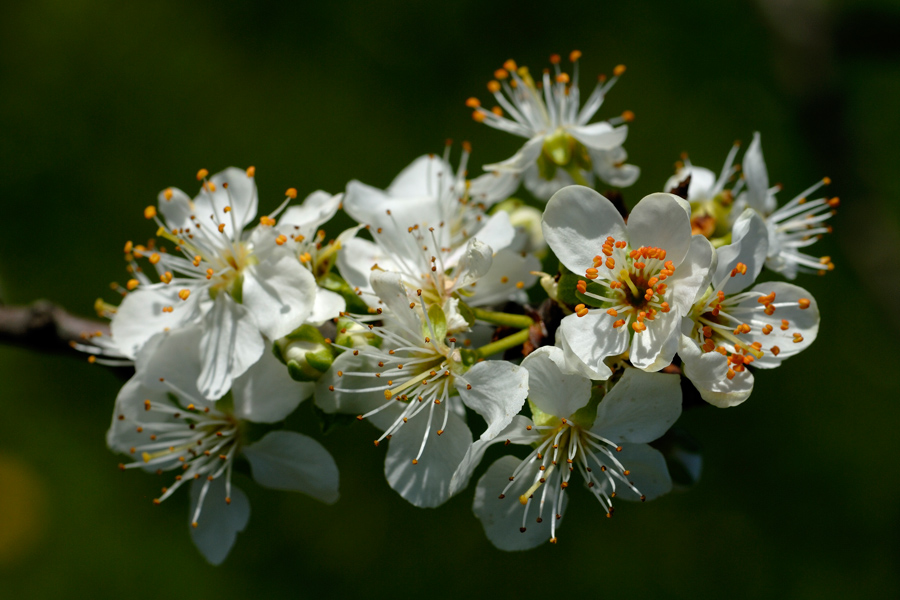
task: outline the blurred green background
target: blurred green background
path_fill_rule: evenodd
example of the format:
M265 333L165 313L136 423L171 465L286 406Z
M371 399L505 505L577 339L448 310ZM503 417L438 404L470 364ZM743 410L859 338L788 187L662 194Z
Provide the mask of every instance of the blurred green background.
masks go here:
M738 409L693 409L680 421L704 446L705 470L698 486L645 505L618 504L616 518L609 521L588 494L576 489L557 545L510 555L493 549L471 511L472 488L437 510L415 509L390 490L381 473L384 450L372 448L373 429L361 423L321 437L306 405L294 419L333 453L341 470L342 501L327 507L300 495L266 491L241 478L252 504L251 522L222 568L208 567L188 538L187 493L154 507L150 501L169 479L119 471L103 440L120 380L106 370L67 358L0 347L0 597L52 598L89 594L94 598L371 596L490 597L547 593L604 597L739 598L815 598L897 597L900 592L900 379L897 375L900 283L900 177L900 7L897 2L791 0L668 2L395 2L269 3L37 0L0 6L0 223L0 298L9 305L47 298L86 316L111 281L126 279L120 253L125 239L144 240L153 233L141 212L166 185L194 191L196 169L256 165L263 212L275 208L287 187L338 192L353 177L382 188L418 154L442 150L445 138L473 142L472 168L509 157L521 141L473 122L463 100L472 95L487 99L486 82L507 57L540 71L550 53L581 49L584 81L623 62L629 67L599 115L609 117L629 108L637 114L626 147L643 176L625 195L630 204L662 186L682 150L700 165L718 170L732 141L761 130L771 181L784 183L783 202L826 174L843 202L833 234L816 247L838 264L835 273L799 280L818 299L823 318L817 344L776 371L760 373L753 397Z

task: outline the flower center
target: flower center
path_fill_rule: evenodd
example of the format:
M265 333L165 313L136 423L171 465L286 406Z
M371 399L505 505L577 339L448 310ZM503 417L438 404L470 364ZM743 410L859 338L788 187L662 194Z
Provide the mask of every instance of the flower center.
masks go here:
M591 492L605 508L607 516L611 517L614 511L612 500L616 495L617 486L626 486L642 499L646 499L628 478L630 471L625 468L616 456L622 447L565 418L546 425L528 425L528 430L537 429L545 435L529 456L525 458L511 475L508 483L498 498L502 499L519 478L531 478L531 485L517 498L524 507L521 532L525 532L530 509L535 500L535 496L539 491L537 523L542 523L545 506L548 502L555 517L551 522L551 542L556 543L556 520L560 519L563 496L570 483L571 475L577 468Z
M585 276L590 282L581 279L576 286L578 293L587 298L593 308L607 308L606 312L613 317L620 317L614 322L613 327L631 326L635 332L643 332L659 313L668 313L671 305L666 301L667 285L663 282L674 274L675 267L672 261L666 261L666 251L660 248L644 246L631 250L625 241L617 241L610 235L602 247L602 255L594 256L593 267L586 269ZM588 307L583 303L574 308L579 318L588 314Z

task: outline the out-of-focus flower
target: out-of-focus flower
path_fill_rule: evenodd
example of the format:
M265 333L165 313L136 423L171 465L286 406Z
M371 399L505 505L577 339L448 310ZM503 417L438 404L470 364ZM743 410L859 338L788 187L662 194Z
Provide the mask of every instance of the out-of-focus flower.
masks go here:
M129 455L135 461L119 465L123 470L134 467L159 472L177 470L174 482L153 502L159 504L186 483L191 482L191 534L198 549L213 564L222 563L249 517L249 503L244 493L231 483L234 459L241 453L249 461L255 480L265 487L303 492L330 504L338 500L338 470L329 453L316 440L295 432L271 431L256 441L247 438L247 423L275 423L284 419L312 392L312 385L293 382L282 365L269 352L234 381L231 394L217 402L205 400L194 385L201 362L197 349L202 333L198 326L155 336L143 351L151 356L119 392L107 441L112 450Z
M495 72L495 78L487 86L499 105L490 110L485 109L477 98L469 98L467 105L474 109L473 118L494 128L528 139L526 143L511 159L484 167L490 171L523 173L526 187L538 198L545 200L564 186L574 184L593 185L594 175L612 185L623 187L633 184L639 175L638 167L626 164L627 155L622 146L629 132L626 125L616 126L634 118L628 110L622 116L599 122L589 123L603 103L606 94L626 69L622 64L616 67L612 78L607 81L602 76L582 107L580 96L578 60L582 52L574 51L569 55L574 69L571 76L560 69L560 55L551 56L554 74L545 69L540 82L535 82L527 67L519 67L511 59Z
M663 455L646 444L662 435L678 418L681 412L681 394L678 375L647 373L629 367L610 390L609 381L593 389L591 381L566 362L565 352L555 347L543 347L526 357L522 364L529 372L529 397L534 421L521 416L494 440L532 445L533 451L523 460L508 456L495 461L478 483L473 508L492 543L502 550L526 550L549 540L556 544L558 526L567 505L566 490L572 482L572 474L577 471L609 517L613 513L612 497L634 500L652 499L669 491L672 485ZM475 442L468 456L470 470L481 459L487 442Z

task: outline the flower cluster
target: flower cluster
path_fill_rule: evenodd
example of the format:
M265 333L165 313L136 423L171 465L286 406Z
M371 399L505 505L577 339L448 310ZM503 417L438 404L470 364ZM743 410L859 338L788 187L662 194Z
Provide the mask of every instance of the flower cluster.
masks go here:
M815 341L820 317L812 294L791 283L758 278L764 269L789 278L834 268L830 258L808 255L808 248L826 231L838 198L812 198L827 177L779 207L756 133L738 168L736 144L719 176L684 159L671 179L628 211L593 189L595 182L624 188L637 180L639 169L624 162L630 112L602 121L592 121L625 68L619 65L581 102L577 51L568 74L555 54L540 78L509 60L487 85L498 105L486 110L475 97L466 101L476 121L527 139L515 156L486 166L484 175L468 177L471 147L465 143L457 168L450 166L451 151L417 158L384 190L353 180L340 195L316 191L299 203L293 187L270 213L259 217L255 168L230 168L211 176L201 168L196 196L168 187L143 213L157 227L154 241L124 245L129 276L118 305L97 301L98 312L111 320L111 336L79 344L95 360L133 364L135 373L119 392L107 441L111 449L128 457L119 468L173 473L157 504L190 481L192 538L208 561L222 562L249 518L248 499L233 481L233 473L245 471L262 487L303 492L327 503L338 500L338 467L320 442L287 428L285 419L311 397L319 416L343 414L375 426L374 446L385 449L384 473L389 487L418 507L437 507L468 487L477 470L473 509L491 542L502 550L521 550L557 540L563 514L577 481L610 517L617 499L645 501L673 488L669 467L680 458L659 442L681 415L685 388L716 407L733 407L749 398L757 370L774 368ZM327 227L340 209L357 224L328 241ZM479 466L493 444L507 450L485 470ZM522 185L533 198L512 198Z

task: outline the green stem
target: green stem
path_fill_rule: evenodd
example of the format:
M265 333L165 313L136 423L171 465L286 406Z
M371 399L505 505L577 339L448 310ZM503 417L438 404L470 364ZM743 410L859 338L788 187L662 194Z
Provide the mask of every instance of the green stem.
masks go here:
M524 344L529 338L530 331L526 328L516 333L481 347L476 350L480 358L486 358L497 353L501 353L508 349Z
M522 329L528 329L534 324L533 320L528 316L497 312L472 307L471 310L475 318L482 321L498 325Z

